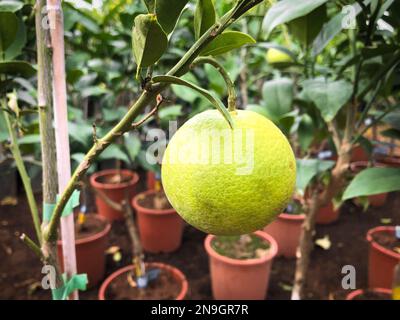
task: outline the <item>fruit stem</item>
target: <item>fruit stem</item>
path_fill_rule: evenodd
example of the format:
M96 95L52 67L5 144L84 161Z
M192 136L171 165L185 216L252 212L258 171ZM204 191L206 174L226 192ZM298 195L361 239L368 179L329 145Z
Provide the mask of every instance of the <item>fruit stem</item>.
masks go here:
M228 111L232 112L236 111L236 101L237 97L234 84L233 83L228 73L218 61L211 57L208 56L204 57L199 57L194 60L191 65L191 69L198 65L205 64L209 64L216 68L223 78L227 87L228 95Z

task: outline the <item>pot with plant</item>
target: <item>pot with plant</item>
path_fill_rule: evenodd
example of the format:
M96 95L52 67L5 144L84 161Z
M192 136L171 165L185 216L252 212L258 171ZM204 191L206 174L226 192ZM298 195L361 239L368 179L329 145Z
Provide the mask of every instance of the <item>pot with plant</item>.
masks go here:
M368 273L368 283L370 288L392 288L394 271L396 266L400 261L400 226L380 226L369 230L366 237L369 244Z
M283 255L284 257L291 258L296 256L296 251L299 244L302 223L304 222L304 215L302 206L301 201L294 197L289 203L283 213L278 216L276 220L271 223L264 228L264 231L275 239L278 245L278 256Z
M162 263L145 263L143 251L135 223L127 192L124 199L120 205L103 194L100 195L106 202L116 210L122 211L125 217L125 221L132 245L133 264L122 268L111 274L102 284L99 291L99 300L183 300L187 294L188 288L188 283L183 273L178 269L170 265Z
M155 188L138 194L132 200L132 204L136 212L140 238L144 250L152 253L165 252L172 252L176 250L180 247L184 225L182 218L177 213L174 208L170 205L162 188L161 181L157 180L155 182Z
M103 192L111 199L117 202L123 199L125 191L129 192L130 197L134 197L136 186L139 180L138 174L132 171L125 169L107 169L95 173L90 176L90 182L94 190ZM100 197L96 196L96 204L98 213L106 218L110 221L119 220L123 220L123 215L118 211L112 208L106 203Z
M235 236L220 236L208 235L205 240L204 245L209 258L210 271L212 287L213 297L218 300L242 300L246 299L259 300L265 299L267 293L272 262L278 251L278 246L275 240L265 232L257 231L255 233L247 235Z

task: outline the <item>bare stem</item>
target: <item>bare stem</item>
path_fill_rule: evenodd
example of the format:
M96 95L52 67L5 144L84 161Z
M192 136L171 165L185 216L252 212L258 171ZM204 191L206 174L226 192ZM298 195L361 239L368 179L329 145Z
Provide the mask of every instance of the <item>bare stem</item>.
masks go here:
M10 115L4 108L3 113L6 123L11 143L9 147L14 159L19 173L22 181L27 198L37 238L40 244L42 240L42 235L40 225L40 221L38 209L37 205L32 188L31 182L21 155L19 147L15 130L10 118ZM5 103L4 98L2 102L5 109Z
M207 64L209 64L213 66L220 73L224 80L227 87L228 95L228 110L232 112L236 110L236 101L237 97L236 94L235 87L227 72L219 62L215 59L211 57L197 57L193 62L191 66L194 67L198 65Z
M44 260L44 257L40 248L36 243L25 234L22 234L20 238L37 256L40 260Z

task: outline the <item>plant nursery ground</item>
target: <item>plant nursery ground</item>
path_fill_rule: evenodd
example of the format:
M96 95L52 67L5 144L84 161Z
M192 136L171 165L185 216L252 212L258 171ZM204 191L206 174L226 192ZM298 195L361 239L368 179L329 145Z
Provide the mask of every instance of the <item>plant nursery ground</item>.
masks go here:
M316 239L328 236L332 246L327 251L317 246L313 252L306 292L306 299L343 299L346 293L341 287L341 270L344 265L354 265L357 272L356 276L357 288L367 287L367 270L368 246L365 237L367 230L375 226L386 223L392 225L400 224L400 216L396 211L400 206L400 194L392 193L383 207L377 208L371 208L364 212L352 203L347 203L342 207L340 220L331 225L317 227ZM19 239L19 235L23 232L33 235L29 211L23 194L15 206L1 206L0 223L0 288L0 299L49 299L51 294L47 291L40 289L41 273L41 264L29 249L25 247ZM212 298L207 256L203 248L203 242L205 234L189 226L185 227L181 249L171 254L146 254L147 261L161 261L177 266L184 272L188 279L190 289L188 299L208 299ZM289 299L295 266L295 259L276 258L273 264L268 299ZM120 262L115 262L111 255L107 255L107 275L119 268L130 263L130 245L128 235L123 222L115 222L111 230L110 246L118 246L122 254ZM98 286L80 294L81 299L97 299Z

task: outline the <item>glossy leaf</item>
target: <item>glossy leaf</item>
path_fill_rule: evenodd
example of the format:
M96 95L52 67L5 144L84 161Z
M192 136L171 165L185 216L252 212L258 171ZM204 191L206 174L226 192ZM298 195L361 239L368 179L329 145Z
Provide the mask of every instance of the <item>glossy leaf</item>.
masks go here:
M29 63L24 61L13 60L11 61L6 61L0 62L0 74L5 74L9 75L26 77L27 78L32 76L35 75L36 71L33 66Z
M299 18L292 20L289 25L290 34L294 36L303 45L308 47L318 35L321 29L327 18L326 4L323 4L308 14Z
M346 189L341 200L345 200L361 196L365 196L372 195L400 190L400 168L367 168L358 173L354 178Z
M6 0L2 0L4 1L0 1L0 12L15 12L19 10L23 7L24 4L22 2L16 1Z
M188 0L156 0L155 11L156 11L157 19L159 23L167 35L173 31L182 11L188 2Z
M149 13L155 13L155 6L156 0L144 0L144 2L147 8Z
M257 43L251 36L241 32L237 31L226 31L219 35L212 41L202 50L201 55L205 56L209 55L214 56L222 54L241 47L248 44L252 44Z
M264 83L262 90L262 94L265 108L269 118L275 122L276 122L285 114L291 111L292 107L293 99L293 81L288 78L279 78L277 79L271 80Z
M18 29L18 19L16 15L14 13L10 12L0 12L0 32L1 50L4 52L14 41L16 37Z
M128 164L130 163L130 160L126 153L122 150L122 146L116 144L112 144L106 148L100 155L98 158L100 160L120 160Z
M22 18L18 18L18 28L17 33L15 39L11 45L9 46L5 52L5 59L7 60L11 60L18 56L19 55L26 44L27 38L26 33L26 29L25 24Z
M29 135L25 135L17 140L19 145L26 144L33 144L40 143L40 135L38 134L27 134Z
M127 154L129 155L131 161L135 161L135 160L139 153L141 149L141 142L138 136L139 135L131 134L127 136L125 136L124 141L125 146L127 150Z
M197 3L194 16L194 24L195 38L198 39L203 34L215 23L216 17L215 9L212 0L197 0Z
M167 48L168 40L166 35L157 20L155 14L140 14L135 19L135 25L133 29L132 38L133 52L139 70L142 67L147 67L157 62Z
M233 121L230 114L221 101L212 94L206 90L196 85L177 77L171 76L155 76L152 80L156 83L158 82L176 84L185 86L194 90L198 92L211 102L214 106L222 115L227 121L230 127L233 128Z
M269 118L269 116L265 108L259 105L255 104L249 104L246 108L246 110L252 111L257 113L267 118Z
M347 14L347 11L343 11L331 18L328 22L324 24L318 35L313 42L312 51L313 56L315 56L322 52L322 51L334 37L340 33L345 25L343 22ZM352 10L354 10L355 17L362 11L361 7L357 2L352 5ZM371 1L369 0L363 2L367 5Z
M263 21L263 28L265 33L269 35L275 27L281 24L289 22L295 19L306 15L327 2L329 0L305 0L301 1L295 0L282 0L273 5L268 11Z
M302 194L304 194L306 188L312 179L318 174L328 170L333 167L335 163L334 161L315 159L296 159L297 168L296 185L296 189Z
M302 150L305 151L309 148L314 138L315 130L312 118L307 114L303 114L299 124L298 131L297 130L299 144Z
M303 82L303 88L304 92L308 99L310 99L320 111L323 118L327 122L332 120L336 115L340 108L346 104L350 98L352 94L352 85L345 80L341 80L335 81L320 77L318 78L311 79Z

